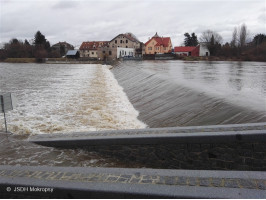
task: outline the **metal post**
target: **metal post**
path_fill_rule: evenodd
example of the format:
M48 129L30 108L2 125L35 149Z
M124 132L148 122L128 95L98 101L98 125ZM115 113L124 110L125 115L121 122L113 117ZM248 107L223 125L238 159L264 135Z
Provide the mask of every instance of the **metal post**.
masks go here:
M7 126L6 119L5 112L4 110L4 116L5 124L6 134L7 132Z
M1 107L4 114L5 126L6 132L7 134L7 126L5 113L4 104L4 100L2 94L1 97Z

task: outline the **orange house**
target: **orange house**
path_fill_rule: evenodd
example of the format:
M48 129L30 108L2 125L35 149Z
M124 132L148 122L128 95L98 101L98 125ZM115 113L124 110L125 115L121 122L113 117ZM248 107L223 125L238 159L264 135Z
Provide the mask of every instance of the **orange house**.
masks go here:
M158 36L157 31L156 33L150 40L145 43L145 54L160 54L171 53L172 49L171 37L162 37Z

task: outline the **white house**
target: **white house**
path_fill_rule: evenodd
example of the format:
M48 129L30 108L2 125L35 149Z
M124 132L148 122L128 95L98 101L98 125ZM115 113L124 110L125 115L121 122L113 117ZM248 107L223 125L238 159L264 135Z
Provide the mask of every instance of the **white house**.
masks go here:
M135 49L133 48L125 48L117 47L117 58L126 57L124 56L129 57L127 56L131 57L135 57Z
M199 57L200 56L210 56L210 53L207 47L207 44L205 43L200 43Z

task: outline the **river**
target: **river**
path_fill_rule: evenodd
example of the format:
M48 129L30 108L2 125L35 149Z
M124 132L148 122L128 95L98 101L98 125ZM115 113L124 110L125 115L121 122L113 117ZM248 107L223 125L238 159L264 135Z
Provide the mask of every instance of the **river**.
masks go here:
M120 85L123 87L133 105L140 113L139 119L143 121L150 127L168 127L183 126L204 125L227 124L262 122L266 122L266 63L252 62L209 62L203 61L197 62L175 61L148 61L136 62L128 61L120 64L114 68L113 72Z
M30 144L26 140L32 134L81 132L88 131L147 128L152 127L169 127L199 125L266 122L266 63L252 62L213 62L157 61L128 61L119 63L110 70L108 66L81 64L68 65L50 64L12 64L0 63L0 93L11 92L18 98L18 105L14 110L7 113L8 130L15 134L1 136L0 153L0 164L19 165L81 166L93 166L122 167L128 165L112 158L104 158L95 152L88 152L84 150L73 150L59 149ZM4 119L0 116L0 129L4 130Z

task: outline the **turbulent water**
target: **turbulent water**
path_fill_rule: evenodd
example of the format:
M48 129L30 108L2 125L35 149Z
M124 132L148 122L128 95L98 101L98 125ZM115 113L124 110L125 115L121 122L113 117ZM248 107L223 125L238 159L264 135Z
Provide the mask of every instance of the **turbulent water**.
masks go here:
M16 96L18 103L14 111L7 113L8 127L9 131L19 134L38 134L45 133L94 131L97 130L145 128L145 124L141 122L137 119L138 113L134 108L110 71L107 66L97 65L67 65L25 64L1 64L0 69L0 93L11 92ZM2 130L4 127L4 123L2 123Z
M62 133L118 129L132 129L150 127L166 127L200 125L266 122L266 63L246 62L195 62L173 61L130 61L117 64L110 71L109 66L95 65L19 64L8 64L0 63L0 93L12 92L18 100L18 105L14 110L7 113L8 130L14 133L13 135L0 135L0 164L19 165L84 166L127 166L126 164L112 158L104 158L96 152L89 152L81 150L58 149L31 144L26 141L29 135L33 134L54 133ZM0 115L0 129L4 130L4 120Z

